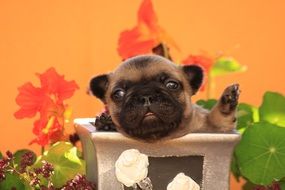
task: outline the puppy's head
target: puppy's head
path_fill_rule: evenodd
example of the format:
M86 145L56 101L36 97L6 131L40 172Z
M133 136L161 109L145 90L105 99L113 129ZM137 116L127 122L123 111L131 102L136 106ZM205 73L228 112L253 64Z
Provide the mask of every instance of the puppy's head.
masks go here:
M139 56L126 60L112 73L94 77L90 82L90 89L93 94L104 102L107 106L113 121L116 126L118 131L129 136L145 140L157 140L166 136L170 135L177 130L184 127L190 119L192 111L191 100L191 96L195 94L201 85L203 77L203 73L201 68L197 66L178 66L163 57L150 55Z

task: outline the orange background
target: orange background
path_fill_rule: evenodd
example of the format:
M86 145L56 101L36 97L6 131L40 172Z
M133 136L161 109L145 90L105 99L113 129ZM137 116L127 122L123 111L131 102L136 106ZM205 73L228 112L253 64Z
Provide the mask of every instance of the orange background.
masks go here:
M33 138L32 129L33 119L16 120L12 114L19 108L14 101L18 92L17 88L29 80L36 84L40 83L34 73L42 73L53 65L60 74L64 74L67 80L76 80L81 89L67 102L74 108L74 117L92 117L102 109L102 104L94 98L86 95L85 91L90 78L94 75L110 71L121 61L116 50L119 33L123 30L131 28L136 24L136 14L141 0L123 0L119 1L109 0L104 1L94 0L77 1L73 0L44 0L40 1L36 0L23 1L19 0L0 0L0 85L1 89L0 110L0 152L9 149L13 151L20 148L31 148L39 153L40 147L36 145L29 146L28 142ZM268 90L281 92L285 94L284 82L285 44L285 1L281 0L270 1L250 0L226 0L206 1L184 0L169 1L161 0L152 0L160 23L177 43L181 49L181 59L191 53L200 53L204 51L214 55L220 52L234 57L243 64L248 66L248 72L235 74L217 78L217 96L225 86L234 82L240 83L242 90L241 101L257 105L261 103L263 93ZM197 98L204 98L206 94L200 93ZM239 189L237 186L231 189Z

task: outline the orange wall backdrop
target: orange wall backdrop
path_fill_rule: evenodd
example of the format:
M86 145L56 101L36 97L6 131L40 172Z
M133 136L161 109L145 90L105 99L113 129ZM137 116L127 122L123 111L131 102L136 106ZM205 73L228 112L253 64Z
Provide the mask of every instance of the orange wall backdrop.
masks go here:
M119 1L109 0L104 1L94 0L79 1L75 0L29 0L25 1L17 0L0 0L0 87L1 91L0 106L0 152L9 149L13 151L20 148L31 148L39 153L40 147L36 145L28 146L29 141L34 138L32 132L33 119L16 120L12 114L19 108L14 101L18 92L17 88L27 81L31 81L35 84L40 83L34 74L43 72L53 65L59 73L64 74L67 80L76 80L80 88L68 102L74 108L74 117L92 117L102 109L101 103L85 93L90 78L94 75L110 71L121 61L116 50L119 33L123 30L133 27L136 23L136 13L141 0L123 0ZM212 55L221 52L227 55L231 55L248 67L248 72L217 78L217 96L225 86L234 82L240 83L242 90L241 100L256 105L260 104L263 93L268 90L281 92L285 94L284 82L285 76L284 70L285 58L285 0L268 1L252 0L224 0L206 1L184 0L167 1L163 0L152 0L161 25L173 37L181 49L181 57L185 57L191 53L200 53L205 51ZM202 92L198 98L206 97Z

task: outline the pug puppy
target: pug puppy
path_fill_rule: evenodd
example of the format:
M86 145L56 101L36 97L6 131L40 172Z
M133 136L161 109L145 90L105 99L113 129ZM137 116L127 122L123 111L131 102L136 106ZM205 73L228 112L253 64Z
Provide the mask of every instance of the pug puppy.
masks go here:
M158 140L176 138L192 132L229 132L235 129L236 123L236 108L238 103L239 91L239 84L234 84L226 88L215 106L209 111L192 103L190 98L197 92L203 81L203 71L199 66L191 65L176 65L169 60L157 55L144 55L134 57L124 61L116 70L110 73L94 77L90 82L90 91L106 105L113 122L116 127L117 131L129 137L147 141L154 141Z

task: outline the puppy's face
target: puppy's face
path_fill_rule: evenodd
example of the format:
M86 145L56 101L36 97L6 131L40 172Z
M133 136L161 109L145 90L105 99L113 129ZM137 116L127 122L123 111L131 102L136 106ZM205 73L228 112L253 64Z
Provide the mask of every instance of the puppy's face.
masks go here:
M198 89L202 82L202 69L196 66L189 66L179 67L168 60L158 56L138 56L125 61L112 73L95 77L90 81L90 88L93 94L102 100L107 106L113 121L118 131L129 136L145 140L156 140L172 134L174 132L185 126L190 119L192 111L191 97Z

